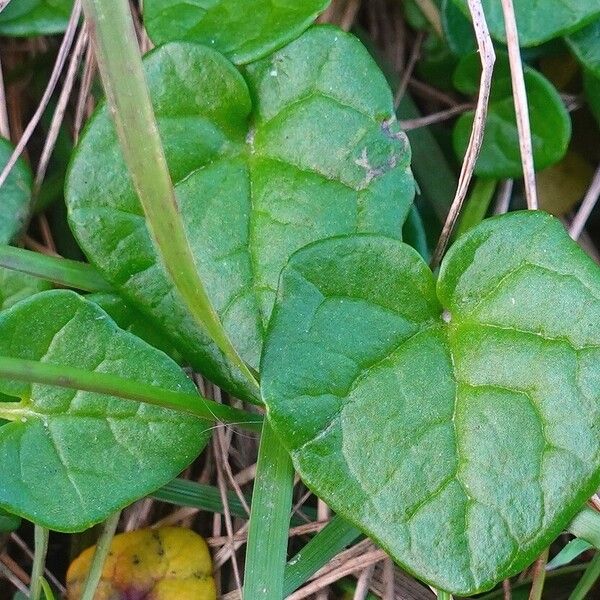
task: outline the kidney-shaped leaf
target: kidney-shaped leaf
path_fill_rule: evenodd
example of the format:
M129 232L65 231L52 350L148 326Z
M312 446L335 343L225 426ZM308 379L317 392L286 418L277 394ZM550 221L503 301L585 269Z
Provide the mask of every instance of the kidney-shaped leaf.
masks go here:
M335 510L375 538L405 568L439 588L464 596L492 587L498 581L521 570L555 538L600 483L600 270L568 237L558 220L543 213L515 213L486 221L462 236L445 257L437 285L425 262L406 244L376 236L347 236L313 244L295 254L284 271L262 361L262 390L270 421L288 449L304 482Z
M508 58L506 54L500 53L495 64L487 122L482 146L475 170L476 174L483 177L500 178L517 178L522 176L522 169ZM560 161L566 152L571 134L571 123L569 115L557 91L545 77L530 67L524 66L524 74L527 91L532 137L533 154L536 170L540 170ZM457 88L467 94L476 94L479 88L480 61L477 54L471 54L462 59L455 72L454 81ZM467 111L457 121L452 134L456 154L462 159L465 153L473 125L474 111Z
M600 14L600 2L596 0L540 0L536 2L529 0L514 0L515 15L519 34L519 41L522 46L534 46L584 26ZM506 41L502 4L496 0L483 0L483 6L490 33L497 39ZM467 0L454 0L468 15Z
M329 26L312 29L283 50L246 68L249 90L243 78L225 58L208 48L186 42L164 45L146 57L145 66L170 171L194 256L209 296L237 350L253 368L258 366L263 334L273 304L279 273L291 253L308 243L337 234L367 232L399 237L414 193L408 144L394 119L392 97L386 81L364 47L353 37ZM142 211L127 174L109 115L103 106L92 119L72 163L66 189L71 227L88 257L127 298L169 330L183 355L207 376L241 397L251 398L242 375L229 368L220 352L190 317L158 262Z
M194 418L174 411L94 393L0 379L0 393L19 398L20 402L0 403L0 417L12 421L0 427L0 463L3 467L0 489L0 507L52 529L63 531L83 530L137 499L153 491L173 478L197 456L208 439L205 424ZM106 373L178 391L195 392L195 386L171 359L133 335L123 331L95 304L70 291L46 291L22 301L0 315L0 355L81 368L91 372Z
M299 36L327 6L331 0L233 0L213 0L209 3L203 2L185 2L170 0L146 0L144 4L144 22L149 35L156 45L171 41L190 41L200 43L213 48L224 54L237 64L245 64L263 57Z
M46 281L28 274L0 267L0 310L4 310L21 300L42 291L51 289L52 285Z

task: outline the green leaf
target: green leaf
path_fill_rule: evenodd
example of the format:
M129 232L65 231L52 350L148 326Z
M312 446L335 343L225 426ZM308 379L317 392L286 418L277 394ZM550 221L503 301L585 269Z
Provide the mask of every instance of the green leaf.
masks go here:
M600 18L586 27L566 37L566 42L582 65L598 77L600 77Z
M271 423L290 453L303 481L338 513L378 541L400 565L437 588L465 596L491 588L496 582L523 569L559 534L599 484L600 437L600 271L568 236L559 221L539 211L491 218L461 236L444 259L438 282L418 254L405 244L378 236L345 236L317 243L297 252L283 272L262 361L262 391Z
M4 310L11 307L14 304L23 299L45 290L51 289L51 284L44 280L27 274L0 267L0 310Z
M457 6L453 0L442 0L441 9L441 16L442 24L446 40L450 49L454 54L461 55L469 54L477 50L477 45L474 30L471 22Z
M600 3L596 0L541 0L534 3L529 0L513 0L516 20L518 28L520 45L524 47L535 46L552 39L581 28L591 21L600 14ZM502 4L496 0L483 0L482 2L486 18L491 35L501 41L506 41ZM464 13L468 14L467 0L453 0L456 4L460 6Z
M49 35L63 32L66 28L73 5L73 0L12 0L8 6L0 13L0 35L22 37L40 35Z
M168 333L164 331L154 322L149 320L140 312L116 294L110 293L94 293L86 296L86 298L100 306L116 323L121 329L128 331L147 342L152 346L163 351L177 362L181 362L181 357L169 339Z
M399 237L414 194L408 144L394 119L392 96L384 78L364 47L353 37L329 26L314 28L277 53L246 68L246 81L223 56L207 48L191 43L170 43L146 55L145 66L158 123L181 211L196 263L209 297L237 351L250 366L257 369L264 331L274 300L279 272L292 252L313 241L342 233L367 232ZM106 107L101 107L89 124L73 160L67 180L66 194L71 226L88 258L125 298L167 329L184 357L208 377L239 397L254 400L243 377L228 365L220 352L190 317L159 264L145 225L142 211L129 180Z
M17 516L0 509L0 533L10 532L18 529L21 523L21 519Z
M497 56L492 85L488 116L482 148L475 170L476 175L497 179L522 177L522 169L510 76L510 69L507 55L503 53ZM541 170L561 160L566 153L571 134L571 123L569 115L557 91L547 79L530 67L524 66L524 73L527 92L532 135L533 154L536 170ZM457 67L454 78L455 86L465 94L473 94L479 89L479 76L481 69L478 54L472 54L463 58ZM465 112L457 121L453 133L454 148L458 157L463 157L467 147L474 119L474 111Z
M0 428L0 462L4 465L0 493L0 506L43 526L61 531L81 531L171 480L196 457L208 440L206 424L192 417L166 409L99 394L3 379L0 383L0 393L19 398L20 402L0 402L0 417L12 421ZM107 373L173 390L195 393L195 386L172 360L133 335L123 331L95 304L70 291L58 290L41 293L14 306L0 315L0 355L86 369L92 372Z
M331 0L286 0L282 1L266 0L222 0L182 2L171 0L144 0L144 22L149 35L156 45L171 41L188 41L200 43L221 52L237 64L245 64L263 57L297 38L329 4Z
M31 199L32 174L28 166L22 158L18 160L0 189L0 244L7 244L20 233L28 217ZM8 140L0 137L0 171L7 164L14 148Z

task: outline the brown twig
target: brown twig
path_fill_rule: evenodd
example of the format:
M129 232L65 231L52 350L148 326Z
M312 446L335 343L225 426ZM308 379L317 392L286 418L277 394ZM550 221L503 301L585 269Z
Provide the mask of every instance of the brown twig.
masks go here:
M417 62L420 56L421 48L424 37L423 31L419 31L415 39L407 64L404 69L401 80L394 97L394 104L395 108L398 108L407 88Z
M474 107L472 103L464 103L452 107L426 116L412 119L399 121L399 125L404 131L408 131L428 126L442 122L465 112L473 109Z
M519 138L519 142L528 209L538 209L538 204L531 134L527 96L519 45L518 33L513 4L512 0L501 0L504 18L508 50L515 111Z
M465 200L482 144L489 100L495 55L492 41L489 32L480 0L467 0L477 40L482 69L479 95L475 112L473 127L460 174L456 193L432 259L432 268L436 268L440 263Z

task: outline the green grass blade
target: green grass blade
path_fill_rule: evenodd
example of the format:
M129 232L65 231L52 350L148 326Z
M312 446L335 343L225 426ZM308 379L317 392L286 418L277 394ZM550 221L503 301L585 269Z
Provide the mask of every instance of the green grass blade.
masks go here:
M221 498L220 491L215 487L181 479L175 479L155 492L152 497L157 500L180 506L185 506L197 508L214 513L224 513L224 507ZM231 515L240 518L247 518L247 514L241 502L233 492L228 492L228 504Z
M269 423L265 421L261 438L253 496L249 528L243 596L244 600L281 600L284 595L284 569L286 561L294 475L291 459L272 429Z
M64 286L90 292L113 291L110 285L90 264L72 260L49 256L27 250L4 245L0 245L0 267L29 274Z
M303 584L315 573L332 559L336 555L352 543L361 535L360 531L339 516L334 516L330 523L311 539L302 550L295 555L286 565L284 583L284 596L290 595Z
M548 563L546 567L547 571L559 568L570 563L582 554L593 547L590 543L580 538L575 538L566 544L564 548L550 561Z
M597 581L600 576L600 552L597 553L589 564L575 588L569 597L569 600L584 600L588 598L588 594Z
M221 404L204 398L199 395L177 392L133 381L107 373L91 372L78 368L0 356L0 378L13 379L35 383L40 383L73 389L101 393L121 398L143 402L188 413L211 423L217 420L232 424L244 429L255 432L260 431L262 417L254 413L250 413ZM28 410L19 403L3 402L0 406L0 417L13 421L16 417L27 416L22 412Z
M567 529L571 533L577 537L585 540L594 546L595 548L600 549L600 513L595 510L585 506L572 521Z
M125 159L146 217L146 221L161 259L190 313L212 338L225 355L247 378L253 387L258 387L254 377L229 340L209 299L198 271L187 239L168 169L144 73L128 0L84 0L84 11L93 35L98 65Z
M97 588L100 581L104 564L109 553L110 548L119 520L121 512L117 512L106 520L103 525L102 531L98 540L87 577L84 586L81 600L94 600Z

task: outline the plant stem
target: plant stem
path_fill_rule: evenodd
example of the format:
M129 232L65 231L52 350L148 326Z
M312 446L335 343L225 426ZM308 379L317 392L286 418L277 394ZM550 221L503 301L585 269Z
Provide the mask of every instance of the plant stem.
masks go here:
M252 502L246 557L246 569L243 594L244 600L281 600L284 595L284 569L287 555L288 535L292 498L294 469L289 454L280 442L269 423L265 419L260 446Z
M30 592L30 600L39 600L40 594L42 590L42 579L44 571L46 557L48 548L49 530L36 524L34 527L34 556L31 575Z
M600 548L600 513L595 510L585 506L572 521L568 526L567 530L574 535L587 541L599 550Z
M591 590L600 576L600 552L597 553L589 564L573 591L569 597L569 600L585 600L589 591Z
M449 593L442 590L438 590L437 592L437 596L438 600L452 600L452 595Z
M243 429L255 432L260 431L262 420L261 415L250 413L206 399L199 395L177 392L130 380L112 374L91 372L78 368L0 356L0 378L12 379L98 393L155 405L187 413L212 423L217 420L236 425ZM0 402L0 418L15 420L27 415L35 416L28 403L18 402Z
M546 572L546 568L549 552L549 548L546 548L537 560L535 564L532 585L529 597L529 600L541 600L545 581Z
M258 387L255 378L238 354L225 332L204 288L189 245L170 177L144 74L128 0L84 0L84 12L92 30L98 64L126 163L145 214L147 225L163 263L192 316L204 328L224 354L247 378L254 388Z
M459 223L456 230L455 237L457 238L482 221L487 213L497 185L497 181L493 179L477 178L474 183L469 197L460 216Z
M120 518L120 511L107 519L104 523L102 531L98 540L94 554L80 600L93 600L101 577L103 568Z
M90 292L113 291L111 287L96 270L87 263L49 256L23 249L0 245L0 267L29 274L64 286Z

